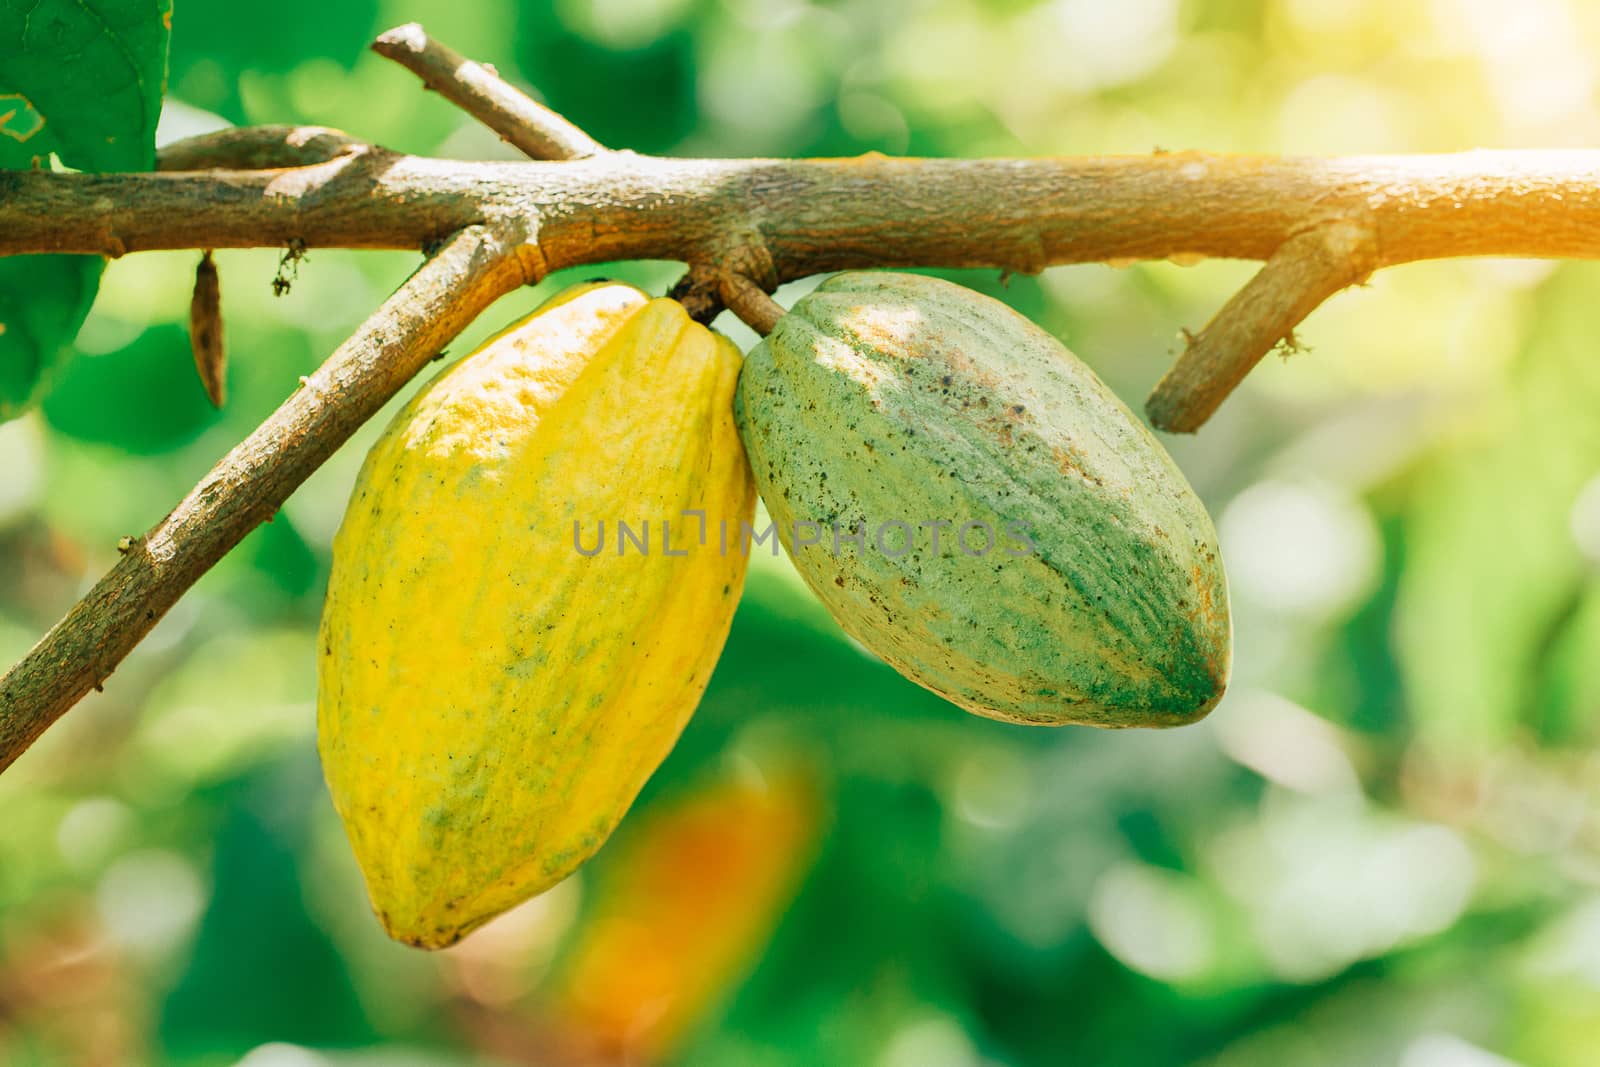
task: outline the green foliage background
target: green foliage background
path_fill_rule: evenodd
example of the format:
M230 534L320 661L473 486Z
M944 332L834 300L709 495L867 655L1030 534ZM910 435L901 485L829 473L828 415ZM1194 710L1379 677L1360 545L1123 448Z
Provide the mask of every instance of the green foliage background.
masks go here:
M679 1051L684 1063L948 1065L1584 1065L1600 1059L1600 386L1592 265L1465 261L1397 268L1322 308L1299 335L1311 352L1262 367L1199 437L1168 442L1218 520L1233 589L1239 654L1232 692L1205 724L1165 734L1023 729L972 718L913 687L843 639L781 560L759 559L711 692L641 806L656 807L753 751L798 753L823 775L828 833L798 898ZM723 155L1138 153L1167 148L1330 154L1592 144L1600 129L1600 10L1576 0L1501 5L1392 0L838 0L285 1L271 5L180 4L173 20L163 140L237 122L330 124L401 150L467 158L512 158L504 144L363 48L380 29L409 19L530 88L609 144L657 153ZM387 943L373 919L315 766L313 640L332 533L374 424L196 588L113 677L0 780L0 1061L8 1064L357 1065L542 1062L526 1031L615 849L531 910L477 936L478 954L430 956ZM0 265L0 402L17 406L45 382L44 403L0 427L0 661L16 660L114 558L117 538L152 525L412 268L413 255L312 251L289 296L272 297L276 251L219 253L231 363L227 410L213 413L193 372L183 327L196 254L143 254L111 263L75 342L64 349L98 267ZM1006 300L1059 334L1134 406L1178 346L1253 269L1249 264L1053 268L1039 278L951 275ZM140 170L149 152L105 155L60 138L46 143L65 167ZM16 62L18 0L0 3L0 96L33 75ZM503 299L458 351L572 279ZM618 264L610 273L664 291L678 265ZM72 5L160 20L159 4ZM502 979L491 994L467 978L489 958ZM59 87L83 100L114 91L93 80ZM29 166L2 135L0 165Z

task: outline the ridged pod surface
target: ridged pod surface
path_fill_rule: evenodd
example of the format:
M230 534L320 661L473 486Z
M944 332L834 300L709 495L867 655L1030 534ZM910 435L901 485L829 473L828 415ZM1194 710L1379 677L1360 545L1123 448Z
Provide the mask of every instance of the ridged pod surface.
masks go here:
M1167 453L1092 372L1053 337L1004 304L952 283L921 276L875 272L839 274L799 300L746 359L734 407L759 490L795 565L844 629L910 679L975 713L1019 723L1170 727L1202 717L1222 695L1231 665L1231 633L1225 584L1210 518Z
M679 304L612 283L571 289L441 373L400 411L368 455L334 545L332 574L322 622L319 670L319 746L326 778L381 921L393 938L422 947L446 947L480 924L567 876L600 847L674 743L710 679L742 587L747 557L700 536L698 510L709 523L749 521L755 493L730 410L741 357L730 341L691 321ZM619 521L646 532L650 551L610 535Z

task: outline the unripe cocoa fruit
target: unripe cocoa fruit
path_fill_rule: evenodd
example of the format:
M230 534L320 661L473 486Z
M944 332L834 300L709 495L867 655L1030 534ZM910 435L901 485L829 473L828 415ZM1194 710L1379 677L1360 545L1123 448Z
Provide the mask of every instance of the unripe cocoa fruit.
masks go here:
M846 631L910 679L975 713L1018 723L1164 727L1194 721L1212 708L1223 693L1230 667L1231 633L1225 583L1211 519L1168 454L1093 372L1050 335L1004 304L955 284L925 276L873 272L838 274L798 301L746 358L734 409L760 492L796 568Z

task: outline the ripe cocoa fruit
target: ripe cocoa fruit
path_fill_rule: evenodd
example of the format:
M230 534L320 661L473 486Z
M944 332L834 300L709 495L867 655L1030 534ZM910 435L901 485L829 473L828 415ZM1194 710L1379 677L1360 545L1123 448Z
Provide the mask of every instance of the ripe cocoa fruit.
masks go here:
M945 281L916 275L868 272L837 275L798 301L746 359L734 409L760 492L798 571L848 632L908 678L977 714L1018 723L1169 727L1199 719L1220 699L1231 665L1231 625L1215 534L1206 512L1167 453L1096 376L1053 337L999 301Z
M366 458L334 547L319 658L319 747L329 788L367 882L373 906L392 938L422 947L445 947L490 918L565 878L601 846L673 744L699 700L727 634L747 559L704 538L705 523L749 521L755 493L730 410L741 357L732 343L690 320L681 306L622 285L600 283L568 291L440 374L399 412ZM650 547L609 540L596 552L591 529L619 522L644 531Z

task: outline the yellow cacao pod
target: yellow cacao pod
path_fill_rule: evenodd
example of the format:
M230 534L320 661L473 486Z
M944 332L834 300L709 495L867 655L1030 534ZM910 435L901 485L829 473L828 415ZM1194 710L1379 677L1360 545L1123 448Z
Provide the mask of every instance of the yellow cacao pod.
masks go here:
M748 522L755 492L730 411L741 358L733 343L690 320L681 305L614 283L571 289L441 373L399 412L367 457L334 544L332 573L321 628L318 724L323 770L378 915L392 938L423 948L446 947L492 917L565 878L601 846L679 735L707 684L742 588L746 558L703 536L707 524ZM621 522L650 540L597 544L594 532Z

